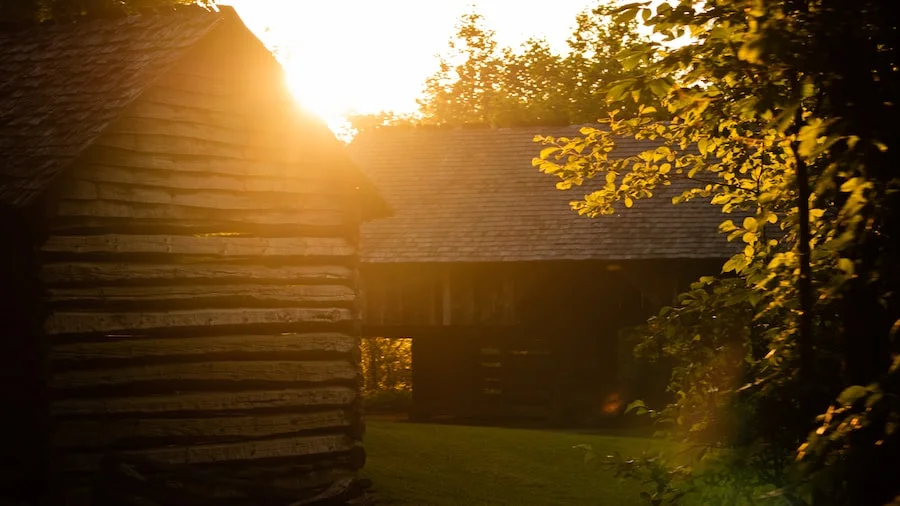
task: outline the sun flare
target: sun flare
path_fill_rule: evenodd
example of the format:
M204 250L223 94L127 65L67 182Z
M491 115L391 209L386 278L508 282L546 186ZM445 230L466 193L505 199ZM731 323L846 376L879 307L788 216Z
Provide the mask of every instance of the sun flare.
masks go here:
M303 108L315 113L332 126L343 123L346 115L392 110L406 112L414 110L425 78L437 65L434 55L452 31L456 14L455 9L437 7L410 0L389 0L385 2L311 2L292 0L231 0L244 22L268 44L285 67L287 85ZM398 27L408 20L407 16L429 21ZM437 21L428 18L433 15L430 9L444 15ZM441 36L434 41L436 32Z
M303 0L219 0L223 4L233 5L244 21L274 52L285 68L287 85L302 107L318 115L334 129L342 129L347 115L391 111L402 113L414 112L426 78L438 69L437 54L444 52L460 15L471 8L472 0L447 0L440 2L424 2L420 0L336 0L329 2L314 2ZM496 31L498 44L515 46L531 36L544 37L559 49L563 48L576 14L590 4L592 0L558 0L554 9L547 11L539 1L479 0L476 8L484 14L488 25Z

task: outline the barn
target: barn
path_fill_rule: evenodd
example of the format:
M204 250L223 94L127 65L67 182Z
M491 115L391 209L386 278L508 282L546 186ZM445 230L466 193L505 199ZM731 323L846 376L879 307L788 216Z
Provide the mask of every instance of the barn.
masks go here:
M287 92L279 63L228 7L215 12L194 7L134 16L45 24L0 32L0 326L0 419L0 497L27 497L45 489L69 494L90 483L105 455L126 455L248 481L311 491L354 476L364 462L358 380L360 323L358 249L359 223L386 214L387 208L324 124L297 108ZM49 504L69 504L57 496Z
M541 147L533 142L534 134L575 137L578 128L495 128L391 127L363 132L350 144L351 155L377 186L393 211L392 217L362 225L363 278L367 294L363 335L412 339L413 416L422 420L445 416L464 419L525 420L564 425L596 425L620 409L629 392L623 390L619 342L622 331L647 319L699 276L717 272L733 251L717 229L723 218L718 209L699 201L672 207L671 195L686 182L677 182L651 199L637 202L633 208L591 220L577 215L568 204L585 193L556 191L554 178L540 173L531 163ZM627 156L647 149L643 142L622 140L614 155Z

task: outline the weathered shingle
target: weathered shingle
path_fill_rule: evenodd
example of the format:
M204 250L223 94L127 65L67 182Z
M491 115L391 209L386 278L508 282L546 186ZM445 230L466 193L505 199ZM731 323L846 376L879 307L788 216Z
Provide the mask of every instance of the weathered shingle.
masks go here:
M64 169L139 95L170 65L183 55L185 50L211 31L226 16L235 14L208 12L197 7L159 14L40 26L0 33L0 204L16 206L26 204L49 185L56 175Z
M585 190L560 191L555 188L556 178L539 172L531 163L541 147L532 141L535 134L577 136L577 128L528 128L498 129L429 129L389 128L361 134L350 146L351 155L371 178L395 213L393 217L365 224L362 230L363 260L371 262L477 262L604 259L723 258L733 250L716 228L724 218L717 208L700 201L672 206L671 199L678 185L659 191L652 199L639 201L630 209L593 219L572 212L569 202L583 197ZM634 154L647 146L633 141L622 144L617 153Z

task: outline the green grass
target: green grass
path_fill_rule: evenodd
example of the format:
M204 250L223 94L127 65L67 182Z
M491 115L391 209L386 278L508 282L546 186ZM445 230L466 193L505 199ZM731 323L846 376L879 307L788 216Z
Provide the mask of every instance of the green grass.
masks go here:
M644 438L591 435L550 431L369 421L365 441L368 460L363 474L372 479L374 496L382 505L523 505L640 505L635 484L620 481L584 460L584 450L572 447L589 443L600 456L617 451L626 457L659 447L660 442Z

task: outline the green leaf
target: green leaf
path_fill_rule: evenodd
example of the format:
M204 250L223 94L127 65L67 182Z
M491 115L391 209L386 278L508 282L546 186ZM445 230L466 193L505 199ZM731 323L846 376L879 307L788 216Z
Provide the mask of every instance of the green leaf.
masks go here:
M865 182L863 178L859 177L854 177L844 182L840 187L840 192L850 193L862 186Z
M629 413L634 412L639 415L643 414L649 411L645 403L641 400L635 400L627 405L625 410L625 414Z
M658 97L663 97L669 94L672 88L672 83L670 80L663 78L660 78L652 80L648 83L651 92Z
M697 142L698 148L699 150L702 155L706 155L707 153L708 146L709 142L707 138L702 138Z
M733 271L739 273L745 269L748 264L748 258L742 253L735 255L728 260L723 266L722 271L725 273Z
M630 71L637 67L644 59L644 52L640 51L634 51L629 54L620 60L620 63L625 71Z
M756 232L758 229L758 223L756 219L752 217L746 217L743 221L743 228L750 232Z
M819 142L820 135L824 129L825 125L820 122L817 123L809 124L802 127L798 135L798 139L800 142L798 153L801 157L808 158L812 157L815 153L815 149Z
M762 298L762 293L761 293L757 291L752 291L747 294L747 296L748 300L753 307L757 306L759 302Z
M607 99L614 101L619 101L623 100L630 89L633 85L633 80L624 80L620 81L610 88L607 94Z
M651 9L647 8L643 8L642 10L641 8L641 17L642 21L646 24L653 14Z
M548 147L541 150L539 156L540 159L545 159L549 157L550 155L560 151L560 148L556 146L550 146L552 147Z
M837 400L842 405L847 406L855 403L868 395L869 391L866 387L858 385L853 385L842 391Z
M843 271L846 275L851 276L854 274L855 267L853 261L847 258L840 258L837 263L837 266L839 270Z
M738 51L738 58L752 64L762 64L763 62L762 56L763 52L763 46L761 38L751 38L744 43Z
M638 13L638 6L631 5L621 11L613 18L616 23L626 24L628 22L636 20Z

